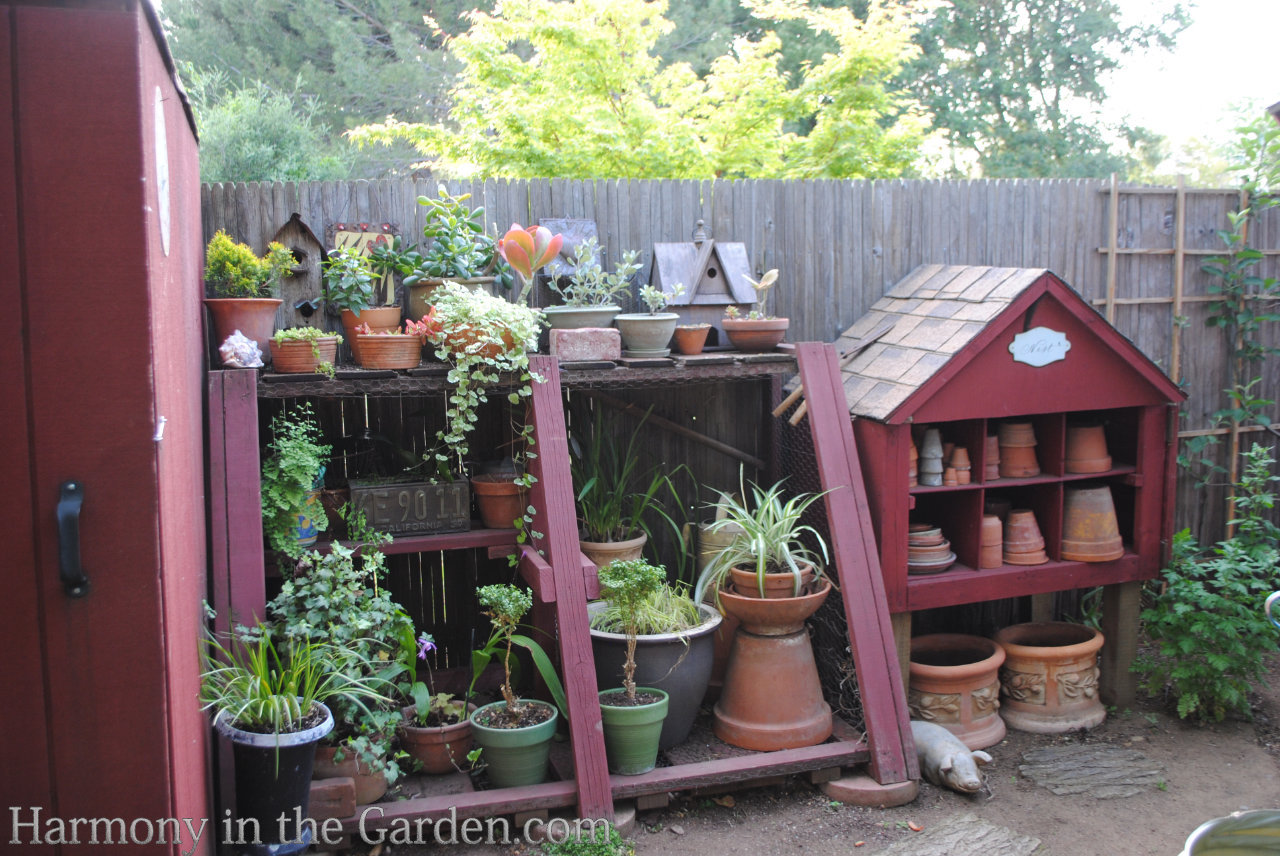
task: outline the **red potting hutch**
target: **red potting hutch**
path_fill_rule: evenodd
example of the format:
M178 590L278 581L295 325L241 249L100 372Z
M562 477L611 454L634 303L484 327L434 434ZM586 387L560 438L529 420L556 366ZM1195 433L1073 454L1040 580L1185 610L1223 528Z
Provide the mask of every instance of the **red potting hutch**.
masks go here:
M555 765L559 780L529 787L424 796L380 804L381 813L366 826L385 826L404 818L438 818L454 811L463 816L488 816L574 806L582 817L612 817L614 800L646 797L659 805L671 791L807 771L831 777L843 768L866 767L872 778L885 786L918 778L900 675L874 545L869 539L870 519L834 351L830 345L801 344L794 358L780 355L697 364L667 363L666 368L619 368L606 371L561 371L554 357L534 356L533 366L547 381L536 385L529 412L539 454L530 466L538 480L530 497L545 537L540 543L542 554L523 548L518 570L535 595L534 623L555 636L570 709L570 748ZM806 390L810 429L818 454L817 467L823 487L832 489L826 498L834 554L862 697L865 738L838 724L835 739L817 746L674 764L637 776L609 776L606 764L585 606L595 587L594 567L581 555L578 543L564 409L563 391L710 384L733 384L741 418L753 407L761 420L779 395L781 377L798 369ZM250 371L219 371L210 374L211 449L214 597L223 621L245 621L264 612L264 565L259 508L259 404L272 398L401 395L431 398L446 389L439 372L381 373L292 382ZM476 529L459 534L397 537L390 552L481 550L503 556L517 549L513 530ZM355 815L345 822L348 830L356 829Z
M5 557L0 561L0 683L5 689L4 740L0 747L0 850L49 841L49 820L208 818L205 715L200 711L198 650L206 583L202 372L201 237L196 131L150 3L112 2L0 2L0 519L4 520ZM87 827L79 827L79 846L51 844L16 848L19 852L212 853L207 828L196 846L190 836L141 848L114 832L114 843L87 844Z
M1186 397L1158 367L1055 275L1043 269L924 265L899 282L842 336L843 384L861 454L888 602L903 663L908 659L911 611L1104 585L1102 692L1108 704L1131 701L1135 689L1127 668L1135 653L1140 581L1156 577L1171 529L1176 405ZM1110 486L1125 547L1122 558L1095 564L1061 559L1064 488L1087 481ZM1051 561L1040 566L1008 565L979 571L980 530L986 502L999 498L1035 511ZM928 427L941 428L943 439L967 447L972 461L972 483L953 486L908 486L910 445ZM985 438L1011 416L1034 424L1041 475L1031 478L983 478ZM1107 472L1087 475L1066 473L1064 458L1067 424L1078 421L1103 422L1113 464ZM958 560L942 574L910 575L907 567L908 525L916 520L940 525Z

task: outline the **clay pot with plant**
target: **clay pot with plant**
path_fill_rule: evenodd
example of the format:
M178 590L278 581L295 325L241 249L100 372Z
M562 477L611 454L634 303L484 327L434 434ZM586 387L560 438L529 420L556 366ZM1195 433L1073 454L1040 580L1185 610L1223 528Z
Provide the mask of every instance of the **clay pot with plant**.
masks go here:
M219 230L206 246L204 279L208 295L204 302L210 313L216 344L220 345L237 330L257 344L264 357L268 357L268 342L272 336L276 312L283 301L273 296L281 278L290 272L294 264L293 254L281 244L272 241L265 256L260 258L245 244L234 241L225 231Z
M473 653L473 682L494 657L500 657L503 667L502 700L482 706L470 714L475 743L481 748L490 784L495 787L511 787L541 783L545 779L551 741L555 733L557 720L561 714L567 715L567 704L563 687L546 653L534 639L516 632L522 619L532 606L531 594L510 584L497 584L477 588L477 599L491 623L492 632L486 645ZM511 659L513 645L524 648L529 654L554 700L554 705L542 701L517 698L512 687Z
M669 344L680 318L679 314L664 311L672 298L682 295L685 289L682 283L676 282L669 292L650 285L641 286L640 299L648 311L644 313L629 313L618 315L614 320L621 333L624 355L640 357L661 357L670 354Z
M570 262L573 267L571 274L553 279L548 287L560 297L561 303L543 309L552 328L567 329L589 327L608 327L622 310L616 301L629 292L631 279L640 269L636 251L624 251L618 264L611 273L605 273L601 259L602 249L594 238L588 238L580 244Z
M704 323L677 325L672 340L676 350L681 354L689 356L701 354L704 348L711 328L710 323Z
M361 363L360 343L357 339L357 328L362 326L373 332L396 330L400 325L401 314L398 306L374 306L375 290L374 286L375 274L366 255L354 247L344 247L330 251L324 265L324 274L328 311L339 316L356 363Z
M464 769L473 745L473 738L469 714L476 706L449 693L434 691L429 655L437 649L433 637L424 631L413 642L413 649L407 655L409 672L406 690L414 703L402 710L403 719L398 734L402 748L430 774L441 774ZM420 659L428 670L428 681L417 681L416 663Z
M782 341L789 326L789 319L776 317L768 312L767 305L769 293L778 281L778 269L770 269L757 281L747 278L747 282L752 286L756 296L753 306L745 316L734 306L728 306L722 324L731 345L740 351L753 352L771 351Z
M278 373L320 373L332 378L337 357L337 347L343 340L341 336L312 327L294 327L276 331L269 341L273 370Z
M637 638L641 619L640 611L646 599L665 582L665 571L642 560L612 562L600 569L598 575L601 594L618 616L626 641L622 688L599 691L599 696L607 759L610 772L627 775L637 775L655 768L662 725L668 711L669 701L666 691L651 687L637 687L635 679Z
M318 500L325 468L333 447L323 442L320 429L309 404L304 403L273 417L268 453L262 462L260 487L264 536L269 548L296 558L316 541L318 532L327 529L327 518Z

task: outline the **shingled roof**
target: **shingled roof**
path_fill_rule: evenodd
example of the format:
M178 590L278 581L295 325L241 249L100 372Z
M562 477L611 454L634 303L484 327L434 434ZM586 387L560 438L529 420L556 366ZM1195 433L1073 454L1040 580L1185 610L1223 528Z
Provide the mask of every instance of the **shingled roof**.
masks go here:
M1046 269L932 265L921 265L901 280L836 341L837 347L843 354L862 347L857 356L843 366L843 383L852 415L884 420L974 338L1030 286L1047 273Z

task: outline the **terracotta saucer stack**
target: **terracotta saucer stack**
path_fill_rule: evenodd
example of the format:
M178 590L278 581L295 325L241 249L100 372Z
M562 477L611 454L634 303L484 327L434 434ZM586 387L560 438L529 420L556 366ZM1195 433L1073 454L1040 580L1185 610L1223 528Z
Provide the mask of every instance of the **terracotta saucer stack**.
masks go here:
M940 528L927 523L914 523L909 525L908 544L908 574L929 574L944 571L956 561L956 555L951 550L950 542L944 537Z

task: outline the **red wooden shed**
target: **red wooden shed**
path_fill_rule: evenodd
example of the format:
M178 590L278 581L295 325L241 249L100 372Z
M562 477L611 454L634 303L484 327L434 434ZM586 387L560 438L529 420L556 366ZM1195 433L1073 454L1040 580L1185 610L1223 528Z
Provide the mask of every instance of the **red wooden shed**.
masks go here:
M911 611L1105 585L1104 694L1124 702L1134 691L1127 669L1136 642L1138 585L1158 574L1171 525L1176 405L1186 397L1162 371L1058 277L1044 269L925 265L913 270L839 338L844 353L843 382L861 455L888 602L903 663L907 661ZM1124 556L1107 562L1069 561L1061 556L1064 491L1082 483L1110 486L1124 543ZM989 505L1001 501L1035 510L1046 542L1047 563L979 569L981 521ZM940 428L943 439L967 448L972 461L972 480L967 485L909 486L910 452L926 427ZM986 438L1012 417L1033 424L1041 473L1031 478L989 478L984 474ZM1064 459L1067 427L1085 421L1103 425L1113 462L1103 473L1070 473ZM957 562L941 573L908 573L908 525L925 521L941 527L951 542Z
M198 710L198 648L207 578L203 462L200 192L195 129L152 7L142 1L0 2L0 304L9 310L0 316L0 518L5 526L4 597L0 601L0 684L5 688L5 739L0 747L0 804L7 808L0 841L32 845L29 852L210 853L216 819L208 818L205 716ZM125 826L99 827L96 845L79 819L121 820ZM203 832L197 846L190 832L159 821L185 819ZM59 820L68 846L57 842Z

